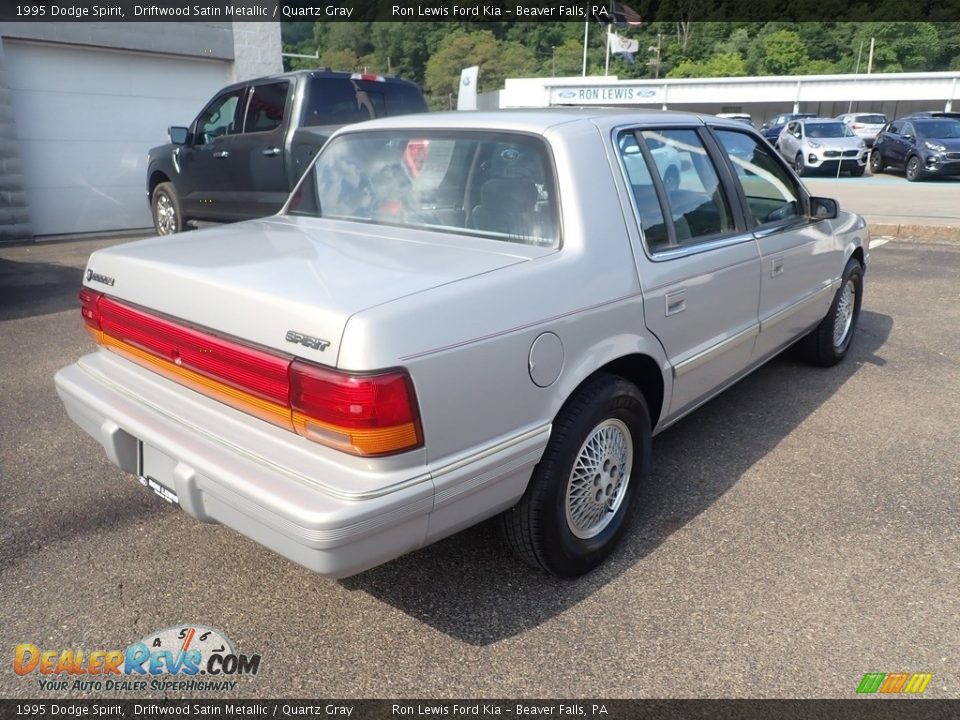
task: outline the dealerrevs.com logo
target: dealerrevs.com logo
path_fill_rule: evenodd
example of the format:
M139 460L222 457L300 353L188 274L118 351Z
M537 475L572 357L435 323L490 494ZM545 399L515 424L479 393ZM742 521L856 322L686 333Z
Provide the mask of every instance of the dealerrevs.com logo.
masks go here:
M254 676L260 671L260 654L247 655L236 652L233 643L219 630L199 625L169 627L151 634L123 649L41 649L37 644L23 643L16 645L14 653L14 672L21 676L38 676L39 689L50 691L131 691L135 692L182 691L229 691L236 688L238 676Z

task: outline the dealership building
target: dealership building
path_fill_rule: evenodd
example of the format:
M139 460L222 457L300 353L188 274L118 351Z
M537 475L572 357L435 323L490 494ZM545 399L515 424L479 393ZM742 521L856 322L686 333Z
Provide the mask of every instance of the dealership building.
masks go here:
M152 147L167 142L167 126L188 124L220 88L233 82L282 71L279 23L185 22L134 23L0 22L0 242L52 236L152 227L145 187L146 153Z
M882 112L892 119L919 110L949 110L960 107L960 72L951 72L863 74L644 80L619 80L616 76L596 77L523 78L507 79L502 90L483 94L477 100L480 108L516 108L576 105L612 106L712 113L749 113L758 125L765 119L782 112L814 112L825 117L834 117L845 112Z

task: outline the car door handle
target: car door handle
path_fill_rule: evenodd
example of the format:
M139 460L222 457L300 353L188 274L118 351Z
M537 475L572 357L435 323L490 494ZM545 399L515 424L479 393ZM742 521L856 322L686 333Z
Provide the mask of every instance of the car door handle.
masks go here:
M224 159L229 157L229 151L218 151L213 153L213 157L217 159Z
M262 150L262 154L265 156L275 156L280 154L281 149L277 147L273 147Z
M784 270L784 261L783 257L777 257L772 259L771 264L771 277L775 277L782 274Z
M668 316L674 315L684 311L686 308L686 291L684 288L665 294L665 315Z

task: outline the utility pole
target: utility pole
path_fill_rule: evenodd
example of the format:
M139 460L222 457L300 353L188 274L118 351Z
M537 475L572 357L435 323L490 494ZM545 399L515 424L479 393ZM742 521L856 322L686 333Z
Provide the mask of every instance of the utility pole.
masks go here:
M871 41L869 50L868 61L867 74L872 74L872 66L874 50L875 38L871 38Z
M655 53L655 58L646 63L654 68L655 75L655 79L658 79L661 66L661 64L662 34L657 34L657 45L648 47L648 51Z

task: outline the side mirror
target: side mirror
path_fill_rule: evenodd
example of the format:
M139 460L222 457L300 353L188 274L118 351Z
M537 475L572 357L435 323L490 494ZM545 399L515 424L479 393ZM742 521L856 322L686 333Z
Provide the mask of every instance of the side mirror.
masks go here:
M817 220L837 218L839 211L839 206L836 200L830 198L818 197L810 197L810 212L812 217Z
M168 136L172 144L179 145L183 145L187 144L189 132L187 127L172 126L168 128Z
M903 140L908 141L912 141L914 140L914 136L909 134L905 134L901 136Z

